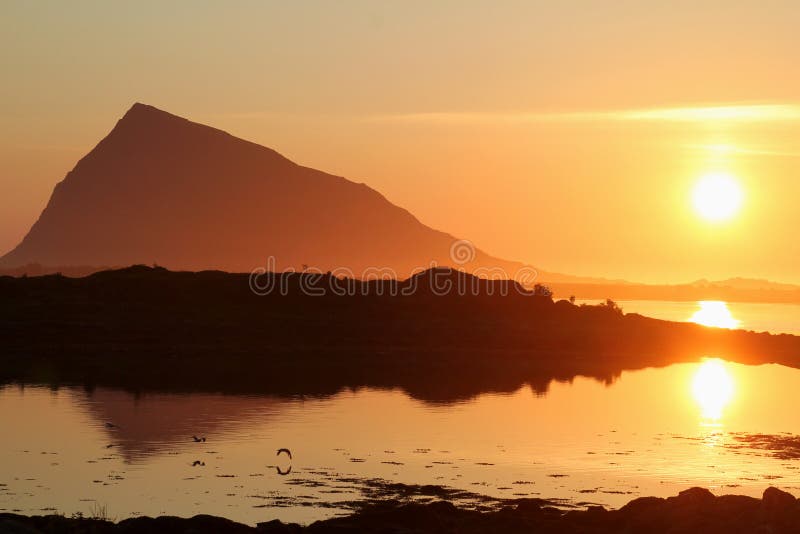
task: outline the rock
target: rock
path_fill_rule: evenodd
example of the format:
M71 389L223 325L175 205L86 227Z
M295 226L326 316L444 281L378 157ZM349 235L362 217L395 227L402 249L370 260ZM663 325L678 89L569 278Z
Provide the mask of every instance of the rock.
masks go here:
M762 509L767 512L774 513L781 513L793 508L798 500L791 494L774 487L769 487L764 491L762 499Z
M166 532L172 533L199 534L242 534L252 532L251 527L224 518L208 515L197 515L188 519L168 516L163 516L155 518L140 517L123 520L117 526L117 532L128 534L144 534Z
M516 506L516 510L521 513L527 515L537 515L541 513L542 505L541 500L537 499L523 499L518 502Z
M378 501L368 504L352 515L318 521L308 526L284 523L278 520L259 523L255 528L222 518L204 515L187 518L168 517L127 519L116 524L102 520L70 518L55 515L27 517L13 514L0 514L0 533L19 534L147 534L154 533L187 534L326 534L330 533L387 534L437 534L441 533L480 534L489 533L518 534L608 534L631 533L672 534L800 534L800 505L792 495L775 488L766 489L762 499L733 495L716 497L707 489L691 488L667 499L652 497L637 498L618 510L607 510L599 506L566 510L553 507L540 498L515 500L498 510L482 512L455 507L451 502L407 503Z
M40 534L41 531L20 521L17 521L13 519L6 519L0 518L0 533L7 534Z
M672 498L684 505L688 504L695 505L703 505L707 504L715 499L715 497L711 491L705 488L697 487L693 487L679 492L678 497Z
M761 501L756 498L738 495L724 495L716 498L714 505L714 511L718 514L729 517L736 517L744 515L755 516L761 505Z
M266 522L257 523L257 530L259 533L270 534L292 534L302 532L302 526L295 524L285 524L279 520L276 519Z
M638 515L649 512L654 508L660 507L666 502L665 499L656 497L641 497L631 501L619 509L619 513L626 516L631 515Z

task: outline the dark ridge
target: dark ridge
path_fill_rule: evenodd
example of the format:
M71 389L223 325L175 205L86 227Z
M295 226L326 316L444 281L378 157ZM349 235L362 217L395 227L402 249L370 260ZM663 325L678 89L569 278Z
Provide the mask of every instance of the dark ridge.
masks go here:
M609 384L624 370L691 361L712 355L744 363L776 363L796 367L800 361L800 337L725 330L623 314L614 306L577 306L528 291L508 281L491 281L448 269L429 270L405 281L362 281L312 273L265 273L255 279L260 288L273 287L263 297L252 292L250 275L219 272L173 272L163 268L137 266L121 270L100 272L81 279L56 275L22 278L0 277L0 337L4 346L0 359L0 381L60 385L111 386L130 390L256 392L283 395L325 395L356 387L401 388L413 396L432 402L448 402L491 391L513 391L528 383L537 392L546 392L551 381L588 376Z

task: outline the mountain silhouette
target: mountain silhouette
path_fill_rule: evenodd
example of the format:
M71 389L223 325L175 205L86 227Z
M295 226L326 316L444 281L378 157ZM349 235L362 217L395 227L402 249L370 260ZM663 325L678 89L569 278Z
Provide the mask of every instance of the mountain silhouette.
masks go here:
M358 274L371 267L392 268L401 277L434 263L451 266L451 247L457 238L431 228L366 185L296 164L273 150L137 102L118 122L112 131L57 184L46 207L20 245L0 259L0 266L8 268L30 264L67 266L72 265L118 266L152 262L177 270L215 269L243 273L265 264L267 257L275 257L274 270L312 266L324 271L345 267ZM480 267L500 267L512 274L523 265L494 258L477 249L460 266L471 272Z

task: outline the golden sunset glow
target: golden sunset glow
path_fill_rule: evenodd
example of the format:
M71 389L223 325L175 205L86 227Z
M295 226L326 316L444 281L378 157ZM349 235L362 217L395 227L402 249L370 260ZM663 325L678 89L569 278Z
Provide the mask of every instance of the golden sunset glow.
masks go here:
M736 328L740 325L740 321L733 317L726 303L721 301L698 301L699 309L690 317L689 321L705 326L731 329Z
M468 2L329 3L257 2L233 9L225 3L179 1L159 6L156 16L135 4L8 1L0 19L0 45L13 52L4 66L6 96L0 102L5 128L0 129L0 199L0 255L20 244L44 208L56 183L105 136L128 108L138 101L272 149L302 165L364 183L429 226L469 240L496 257L529 264L547 272L657 284L675 284L742 277L800 283L796 249L785 245L798 221L795 199L800 196L800 71L795 70L797 5L785 0L770 4L701 2L680 7L653 3ZM731 183L708 178L711 173L726 173ZM684 255L692 261L668 261Z
M280 532L393 531L410 525L423 534L449 529L492 534L520 524L534 531L616 534L645 528L706 534L721 532L800 532L800 427L793 407L800 403L800 93L799 0L662 2L441 0L407 2L236 0L106 1L0 0L0 44L4 80L0 105L0 334L0 532L85 531Z
M692 383L692 390L693 396L700 408L704 418L716 421L721 418L724 409L732 399L735 389L735 384L723 361L718 359L711 359L702 363L694 375Z
M731 175L724 173L711 173L702 177L694 188L692 198L695 211L704 219L714 222L726 221L734 217L740 210L743 200L743 193L739 184Z

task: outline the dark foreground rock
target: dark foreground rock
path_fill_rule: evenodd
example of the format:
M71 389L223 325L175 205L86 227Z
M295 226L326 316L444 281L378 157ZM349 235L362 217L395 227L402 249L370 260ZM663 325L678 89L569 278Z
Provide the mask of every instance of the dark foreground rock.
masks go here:
M445 500L426 504L408 504L386 503L369 506L350 516L325 520L306 526L270 521L251 527L213 516L201 515L186 519L170 517L128 519L117 523L95 519L78 519L55 516L28 517L11 514L0 514L0 532L25 534L44 533L120 534L169 533L203 534L252 533L483 533L662 533L666 534L697 533L707 534L738 533L759 534L800 533L800 503L790 494L774 488L766 489L762 499L736 495L714 496L708 489L692 488L670 498L645 497L634 500L618 510L609 510L596 506L581 510L563 510L551 506L545 501L537 499L521 499L498 511L486 512L460 509Z

